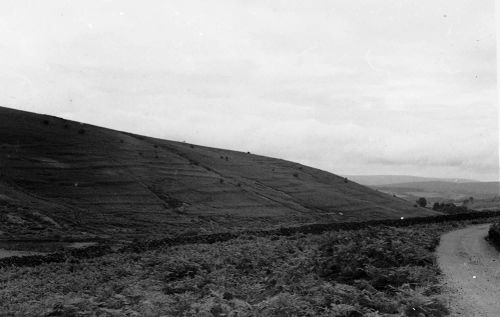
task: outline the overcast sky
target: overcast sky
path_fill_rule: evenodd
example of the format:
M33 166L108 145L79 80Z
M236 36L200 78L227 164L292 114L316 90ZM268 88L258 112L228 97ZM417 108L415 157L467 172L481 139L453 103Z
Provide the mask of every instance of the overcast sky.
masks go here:
M496 101L496 58L494 0L366 0L256 1L238 0L74 1L39 1L1 0L0 5L0 101L3 106L55 115L75 120L152 136L285 158L340 174L394 174L498 180L498 127Z

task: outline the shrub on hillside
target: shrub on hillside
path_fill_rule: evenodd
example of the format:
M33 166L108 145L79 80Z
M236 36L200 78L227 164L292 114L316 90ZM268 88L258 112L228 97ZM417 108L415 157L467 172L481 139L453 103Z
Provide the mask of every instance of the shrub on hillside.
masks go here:
M419 206L422 207L426 207L427 205L427 200L423 197L421 197L416 201Z
M449 214L456 214L465 213L469 212L469 209L465 206L456 206L455 204L451 203L439 203L435 202L432 209L438 211L443 212Z
M500 223L498 222L493 224L492 224L489 229L487 238L496 248L500 248Z

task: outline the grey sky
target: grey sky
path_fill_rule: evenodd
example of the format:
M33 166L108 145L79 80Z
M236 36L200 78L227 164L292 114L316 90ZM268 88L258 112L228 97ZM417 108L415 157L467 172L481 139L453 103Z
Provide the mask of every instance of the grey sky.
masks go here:
M496 62L494 0L456 0L270 1L185 1L103 1L5 1L0 1L0 102L5 106L50 114L113 128L164 138L252 152L296 161L340 174L408 174L424 176L474 178L484 180L498 180L498 138L496 98Z

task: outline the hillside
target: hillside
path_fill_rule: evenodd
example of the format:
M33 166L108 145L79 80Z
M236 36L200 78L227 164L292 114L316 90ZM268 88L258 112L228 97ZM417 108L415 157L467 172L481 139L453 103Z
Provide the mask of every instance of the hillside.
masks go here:
M474 180L457 178L450 179L442 178L421 177L417 176L401 175L344 175L348 178L363 185L370 186L377 186L393 184L410 183L430 182L437 181L455 183L464 183L475 182Z
M203 232L250 228L263 228L311 222L348 221L431 215L433 211L415 207L409 203L350 181L345 182L343 177L292 162L246 153L151 138L112 130L52 117L0 107L0 232L0 237L49 237L57 235L120 237L151 237L188 231Z

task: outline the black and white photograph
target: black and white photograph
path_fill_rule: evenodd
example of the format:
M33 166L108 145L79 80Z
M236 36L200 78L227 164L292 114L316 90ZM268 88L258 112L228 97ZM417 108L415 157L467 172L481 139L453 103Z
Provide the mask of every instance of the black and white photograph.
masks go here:
M0 316L87 317L500 317L500 214L499 103L497 31L500 3L491 0L49 0L0 0Z

